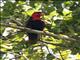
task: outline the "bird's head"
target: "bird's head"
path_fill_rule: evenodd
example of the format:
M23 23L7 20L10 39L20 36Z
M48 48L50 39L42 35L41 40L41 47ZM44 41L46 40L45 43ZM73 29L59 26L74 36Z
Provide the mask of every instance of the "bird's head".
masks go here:
M41 12L34 12L32 15L33 20L41 20L41 16L43 16L43 13Z

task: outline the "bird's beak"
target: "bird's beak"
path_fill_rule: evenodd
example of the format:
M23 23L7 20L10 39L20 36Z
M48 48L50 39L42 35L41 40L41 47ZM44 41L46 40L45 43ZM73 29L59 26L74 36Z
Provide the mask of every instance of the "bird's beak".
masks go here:
M41 16L44 16L44 13L41 13Z
M40 18L42 19L44 15L44 13L41 13L41 17Z

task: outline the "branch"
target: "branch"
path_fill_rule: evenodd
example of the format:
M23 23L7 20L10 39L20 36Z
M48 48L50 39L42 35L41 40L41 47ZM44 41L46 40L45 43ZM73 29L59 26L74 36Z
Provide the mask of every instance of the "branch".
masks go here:
M16 20L14 20L12 19L13 22L20 26L22 26L24 25L20 22Z
M47 44L58 46L65 47L67 47L62 44L51 43L51 42L39 40L41 42Z
M78 41L76 39L68 37L69 36L63 36L51 33L52 32L47 32L35 30L29 28L18 26L13 26L9 24L5 25L7 24L0 24L3 26L15 28L20 29L26 31L30 33L34 33L41 34L54 37L54 38L59 39L71 41Z

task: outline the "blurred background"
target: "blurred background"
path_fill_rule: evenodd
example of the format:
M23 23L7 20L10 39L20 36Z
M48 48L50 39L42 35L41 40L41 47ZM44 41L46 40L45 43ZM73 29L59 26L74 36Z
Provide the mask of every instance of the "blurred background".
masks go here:
M78 0L77 1L71 0L65 1L67 0L0 0L0 60L80 60L80 1ZM59 44L57 45L59 46L45 43L40 43L29 46L27 44L24 40L25 40L27 36L25 31L23 31L19 29L8 26L8 25L15 26L15 27L18 26L24 27L26 22L32 14L33 12L37 12L38 11L45 13L43 14L45 15L41 18L45 21L46 25L45 30L43 31L47 31L52 33L57 34L61 36L68 37L72 37L70 38L76 39L76 41L59 39L49 36L44 36L43 34L41 40L44 41L46 41L50 43ZM4 25L6 26L3 26Z

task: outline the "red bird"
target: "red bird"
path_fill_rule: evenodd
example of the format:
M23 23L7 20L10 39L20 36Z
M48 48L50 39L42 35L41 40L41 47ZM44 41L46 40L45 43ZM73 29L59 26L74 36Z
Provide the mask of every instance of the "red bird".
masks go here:
M30 18L27 22L26 27L37 30L42 31L43 31L44 27L45 27L45 23L41 20L41 16L44 14L41 12L34 12ZM28 33L29 41L31 44L35 44L37 42L39 35L40 34L32 33Z

